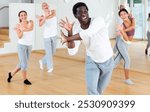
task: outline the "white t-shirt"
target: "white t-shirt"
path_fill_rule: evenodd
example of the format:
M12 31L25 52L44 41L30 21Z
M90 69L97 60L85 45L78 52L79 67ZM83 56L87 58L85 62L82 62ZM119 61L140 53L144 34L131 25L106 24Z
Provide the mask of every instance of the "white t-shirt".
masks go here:
M57 35L57 19L58 18L54 17L50 19L47 19L44 24L44 29L43 34L44 38L48 38L53 37Z
M90 56L93 60L94 61L98 63L102 63L106 61L112 57L113 55L113 53L111 45L108 34L108 28L107 30L106 25L103 18L99 17L96 18L92 20L94 21L91 21L89 28L85 30L83 30L80 32L79 33L80 37L81 37L86 48L87 56Z
M29 31L27 32L23 32L23 34L22 38L18 40L19 45L20 44L29 46L32 45L33 39L33 31Z

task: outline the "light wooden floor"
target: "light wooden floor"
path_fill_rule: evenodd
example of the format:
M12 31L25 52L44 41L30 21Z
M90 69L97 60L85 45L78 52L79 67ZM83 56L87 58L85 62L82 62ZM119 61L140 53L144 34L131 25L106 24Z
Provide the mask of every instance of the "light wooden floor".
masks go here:
M22 76L21 76L20 72L14 77L11 83L6 83L7 75L8 71L13 69L15 67L18 60L17 55L1 56L0 57L0 94L5 95L3 94L18 95L22 94L39 95L85 95L86 93L85 79L84 72L84 55L79 53L78 55L74 57L68 58L67 52L63 50L58 50L54 58L54 71L49 74L45 71L47 70L41 71L39 67L38 61L43 55L44 54L35 52L31 55L28 73L29 79L31 80L32 84L31 86L27 86L23 84ZM130 94L135 95L144 95L149 94L150 96L150 57L146 57L144 54L145 42L135 42L135 43L131 45L129 50L132 62L130 75L131 73L131 78L135 83L135 85L130 86L123 83L124 77L124 73L122 67L122 63L120 63L118 67L113 71L112 79L108 87L105 91L104 94L115 95L126 95ZM114 43L113 41L112 44Z

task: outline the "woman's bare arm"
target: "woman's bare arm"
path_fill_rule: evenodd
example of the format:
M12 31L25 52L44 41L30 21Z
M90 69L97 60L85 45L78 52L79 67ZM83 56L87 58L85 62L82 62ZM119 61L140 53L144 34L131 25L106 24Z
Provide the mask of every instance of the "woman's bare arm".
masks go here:
M52 18L56 16L56 11L55 10L51 10L51 14L49 15L47 19L48 19Z
M30 20L26 28L25 26L23 29L24 32L32 31L33 29L33 22L34 21Z
M45 16L41 16L39 19L39 25L40 27L43 26L44 22L45 24L46 18Z
M130 31L134 29L135 29L135 19L133 17L132 21L131 26L130 26L123 31L127 32Z
M118 25L117 29L119 30L121 34L125 41L128 41L129 39L129 38L124 30L123 26L122 25Z
M21 39L23 35L23 32L19 29L16 28L15 30L19 39Z
M126 42L127 40L128 42L129 38L124 30L120 30L121 34Z

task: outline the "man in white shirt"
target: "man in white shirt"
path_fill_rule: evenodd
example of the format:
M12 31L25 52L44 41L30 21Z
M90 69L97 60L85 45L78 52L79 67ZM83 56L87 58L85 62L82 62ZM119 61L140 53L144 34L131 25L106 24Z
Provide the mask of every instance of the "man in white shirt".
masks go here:
M76 47L76 45L74 42L74 41L79 40L83 40L83 42L86 48L86 56L87 54L86 63L86 78L88 94L91 95L97 95L102 94L102 93L109 83L110 81L113 68L114 64L114 61L112 57L113 55L113 53L109 39L108 32L103 18L99 17L94 19L90 18L88 14L88 8L85 3L79 2L73 6L73 13L76 18L79 21L80 25L79 32L74 35L71 34L73 34L72 32L73 24L70 24L68 20L66 18L66 21L62 20L61 19L60 26L64 28L68 31L68 37L63 34L65 33L61 32L62 43L67 43L68 48L72 49Z

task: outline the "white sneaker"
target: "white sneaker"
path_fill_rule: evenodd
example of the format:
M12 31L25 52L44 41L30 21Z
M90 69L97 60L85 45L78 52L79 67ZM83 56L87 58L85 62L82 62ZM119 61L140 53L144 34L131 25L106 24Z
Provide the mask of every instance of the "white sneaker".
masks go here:
M125 83L129 85L133 85L134 83L135 82L131 81L131 79L126 79L128 80L124 80L124 84Z
M42 62L43 61L39 60L40 68L42 71L44 69L43 66Z
M125 42L129 45L133 43L131 41L127 41Z
M53 68L52 68L47 71L49 73L51 73L53 70Z

